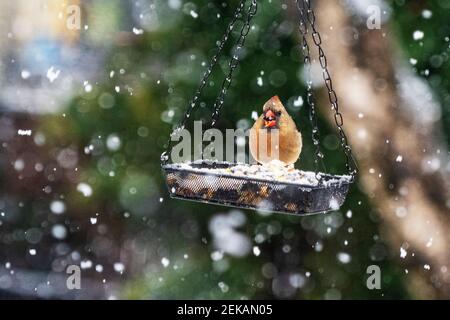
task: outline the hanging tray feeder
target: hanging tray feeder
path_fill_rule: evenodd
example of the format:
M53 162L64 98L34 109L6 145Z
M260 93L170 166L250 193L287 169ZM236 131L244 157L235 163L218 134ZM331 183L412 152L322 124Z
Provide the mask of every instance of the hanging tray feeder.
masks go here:
M294 214L309 214L335 210L343 204L351 182L351 176L321 175L320 184L314 185L264 179L252 178L231 174L210 172L217 169L228 169L236 165L223 162L200 161L190 164L188 168L184 164L169 164L164 166L167 185L172 197L182 199L257 210L289 213Z
M314 177L313 182L295 181L285 181L235 174L232 169L237 165L232 163L198 160L190 164L178 163L169 163L169 153L171 149L172 141L170 137L167 145L167 149L161 156L161 162L170 196L174 198L242 208L296 214L310 214L337 210L344 202L350 185L355 179L357 172L357 167L354 159L343 128L343 120L327 66L327 60L321 45L321 37L315 26L315 15L309 0L294 0L299 14L299 29L302 40L301 47L304 59L304 63L310 77L307 82L307 100L309 107L309 118L313 127L312 138L315 149L316 173L301 173ZM320 162L324 167L322 154L320 147L314 96L312 88L310 49L307 38L309 33L319 53L319 61L322 68L324 81L327 88L331 107L334 111L334 117L338 131L343 152L346 158L346 167L349 175L334 175L317 172ZM174 132L185 128L185 124L193 109L197 104L209 77L223 50L237 21L242 19L243 23L240 35L235 46L235 51L229 63L229 71L223 82L222 86L214 105L212 116L212 127L216 124L222 106L232 80L233 73L239 62L239 51L243 48L246 37L250 30L250 24L257 11L257 0L251 0L246 12L244 12L246 0L241 0L210 64L205 72L195 95L188 105L187 111L181 123ZM242 167L251 165L238 164Z

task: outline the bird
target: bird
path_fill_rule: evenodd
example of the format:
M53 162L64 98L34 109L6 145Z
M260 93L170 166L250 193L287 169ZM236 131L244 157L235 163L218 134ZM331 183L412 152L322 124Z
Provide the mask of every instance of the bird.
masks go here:
M286 166L292 165L299 159L302 148L302 135L298 130L295 123L284 107L278 96L274 96L264 104L262 115L256 120L250 131L249 145L251 154L256 161L263 165L269 164L275 160L280 161Z

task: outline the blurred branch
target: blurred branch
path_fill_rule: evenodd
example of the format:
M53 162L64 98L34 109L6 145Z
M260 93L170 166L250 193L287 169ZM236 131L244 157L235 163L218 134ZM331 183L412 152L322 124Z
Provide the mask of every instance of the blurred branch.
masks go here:
M450 273L446 270L450 263L450 233L449 210L446 203L449 193L448 174L440 168L429 169L426 159L446 163L445 157L447 153L435 121L422 121L426 115L417 115L417 110L411 105L422 94L411 89L406 96L401 92L402 81L412 81L401 77L401 65L395 59L396 51L387 26L383 26L382 30L368 30L365 24L357 26L353 25L339 1L319 1L317 9L318 20L336 90L340 100L340 109L344 115L346 129L361 169L360 178L361 185L376 207L383 222L384 231L394 253L399 254L401 246L408 254L405 260L408 265L410 281L408 281L411 293L423 297L432 292L435 298L450 298ZM421 112L432 112L431 100L427 105L420 106ZM322 104L323 112L330 113L325 99ZM330 115L330 122L334 123Z

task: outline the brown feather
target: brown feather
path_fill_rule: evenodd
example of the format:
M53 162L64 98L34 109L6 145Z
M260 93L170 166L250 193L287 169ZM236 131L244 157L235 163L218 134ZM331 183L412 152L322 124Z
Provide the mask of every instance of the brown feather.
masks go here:
M296 162L300 155L302 147L302 137L294 122L277 96L275 96L268 101L264 106L262 115L257 119L250 132L250 151L254 159L260 163L265 164L273 160L279 160L288 165ZM268 129L264 127L264 114L269 109L280 114L277 120L277 130L273 129ZM277 132L278 134L278 146L275 144ZM263 139L267 140L265 146ZM274 144L272 147L272 140L274 140Z

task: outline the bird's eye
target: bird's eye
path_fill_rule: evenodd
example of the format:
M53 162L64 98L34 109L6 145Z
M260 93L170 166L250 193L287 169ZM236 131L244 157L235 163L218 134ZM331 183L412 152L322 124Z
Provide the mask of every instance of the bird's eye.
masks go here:
M279 112L278 110L276 113L277 116L280 116L281 114L280 110Z

